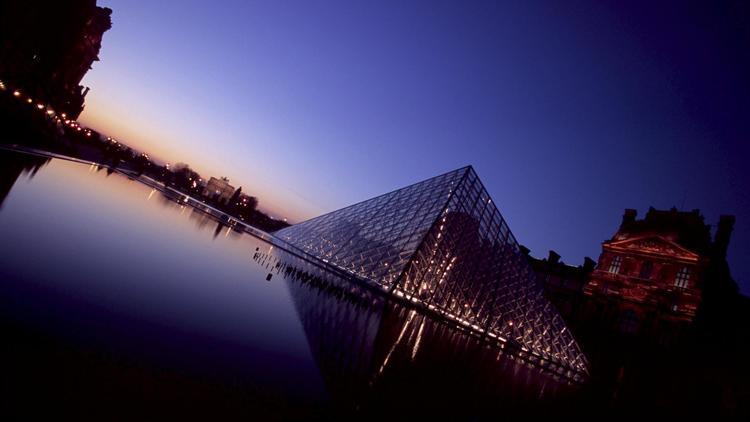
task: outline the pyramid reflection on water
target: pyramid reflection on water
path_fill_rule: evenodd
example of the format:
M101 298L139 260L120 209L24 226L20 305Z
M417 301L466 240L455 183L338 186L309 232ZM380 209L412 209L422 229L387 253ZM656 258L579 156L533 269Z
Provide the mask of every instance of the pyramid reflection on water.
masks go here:
M556 310L544 297L532 271L516 240L473 169L469 166L415 184L304 222L276 232L275 236L310 255L352 275L378 285L396 296L439 314L461 326L492 339L515 346L525 353L560 372L571 370L581 373L587 373L587 360Z
M333 419L350 419L381 420L398 415L398 420L417 419L495 419L501 414L506 417L517 415L528 418L550 414L558 415L567 408L575 408L580 385L556 374L550 373L520 357L493 346L479 337L392 300L387 295L337 275L313 260L303 259L277 248L257 248L252 258L268 271L274 281L284 279L332 405Z

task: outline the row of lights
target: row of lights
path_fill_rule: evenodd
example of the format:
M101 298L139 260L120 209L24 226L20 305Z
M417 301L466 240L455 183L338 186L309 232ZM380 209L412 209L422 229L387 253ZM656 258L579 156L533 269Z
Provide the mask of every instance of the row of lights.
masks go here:
M59 117L52 108L46 106L42 103L37 103L36 108L41 111L43 111L51 118L57 122L66 125L79 132L84 132L85 136L89 137L92 136L92 131L79 125L75 120L68 119L66 113L60 113ZM11 94L18 99L23 99L23 93L17 89ZM0 91L4 91L8 89L4 82L0 79ZM27 97L25 100L27 104L31 104L35 101L31 97ZM106 137L108 141L114 144L119 144L116 140L110 137ZM142 154L147 158L149 157L145 154Z
M452 320L478 333L487 335L491 337L499 340L503 343L507 342L506 338L491 331L487 331L471 321L465 319L446 310L435 307L434 305L425 303L415 295L405 292L400 289L397 289L393 291L397 296L418 304L427 305L428 309L435 311ZM535 350L530 350L525 346L521 345L521 349L523 352L530 353L539 358L548 359L539 352ZM576 366L580 369L585 369L585 365L580 362L575 361L573 362L567 362ZM560 359L566 360L565 357L549 353L549 347L547 353ZM510 328L514 326L513 321L508 321L507 324ZM385 289L388 290L387 286L381 286Z
M37 110L43 111L56 122L62 124L66 125L79 132L84 132L85 136L90 137L92 136L92 131L79 125L75 120L68 119L66 113L62 113L58 116L53 109L48 107L41 103L37 103L36 106ZM12 95L21 100L23 95L19 89L14 90ZM118 141L111 137L106 137L107 141L113 144L120 145ZM0 79L0 91L5 91L8 89L4 82ZM25 99L28 104L32 104L34 101L30 96ZM140 155L148 160L150 157L145 152ZM170 164L166 163L166 168L169 169ZM195 186L196 182L192 182Z

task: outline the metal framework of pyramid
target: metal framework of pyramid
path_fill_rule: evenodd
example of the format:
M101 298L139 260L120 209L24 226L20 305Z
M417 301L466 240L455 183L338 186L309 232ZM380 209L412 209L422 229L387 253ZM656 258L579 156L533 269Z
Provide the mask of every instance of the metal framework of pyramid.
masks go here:
M276 232L276 237L331 265L375 283L397 295L424 306L468 328L502 341L510 341L532 355L581 372L587 372L587 360L555 308L546 299L524 254L472 167L468 166L303 222Z

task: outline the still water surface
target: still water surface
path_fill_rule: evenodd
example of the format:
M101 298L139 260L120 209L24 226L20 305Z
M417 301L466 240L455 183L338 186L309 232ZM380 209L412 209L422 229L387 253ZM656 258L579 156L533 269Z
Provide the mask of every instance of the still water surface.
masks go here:
M571 406L571 386L444 325L356 287L247 234L228 228L199 210L178 203L138 181L93 166L57 159L48 160L10 152L0 152L0 323L6 340L2 352L2 409L27 416L53 408L62 413L88 417L135 416L158 412L170 416L238 414L278 419L337 418L356 413L375 417L391 414L457 416L464 419L555 411Z

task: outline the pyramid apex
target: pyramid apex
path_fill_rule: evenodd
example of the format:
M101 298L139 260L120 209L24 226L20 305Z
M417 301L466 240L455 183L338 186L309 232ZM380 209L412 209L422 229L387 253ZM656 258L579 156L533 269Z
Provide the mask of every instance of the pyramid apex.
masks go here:
M468 165L454 170L278 231L276 237L331 266L355 275L359 279L419 306L428 306L429 311L510 344L516 344L547 360L580 372L587 372L586 359L557 312L544 297L527 259L472 166Z

